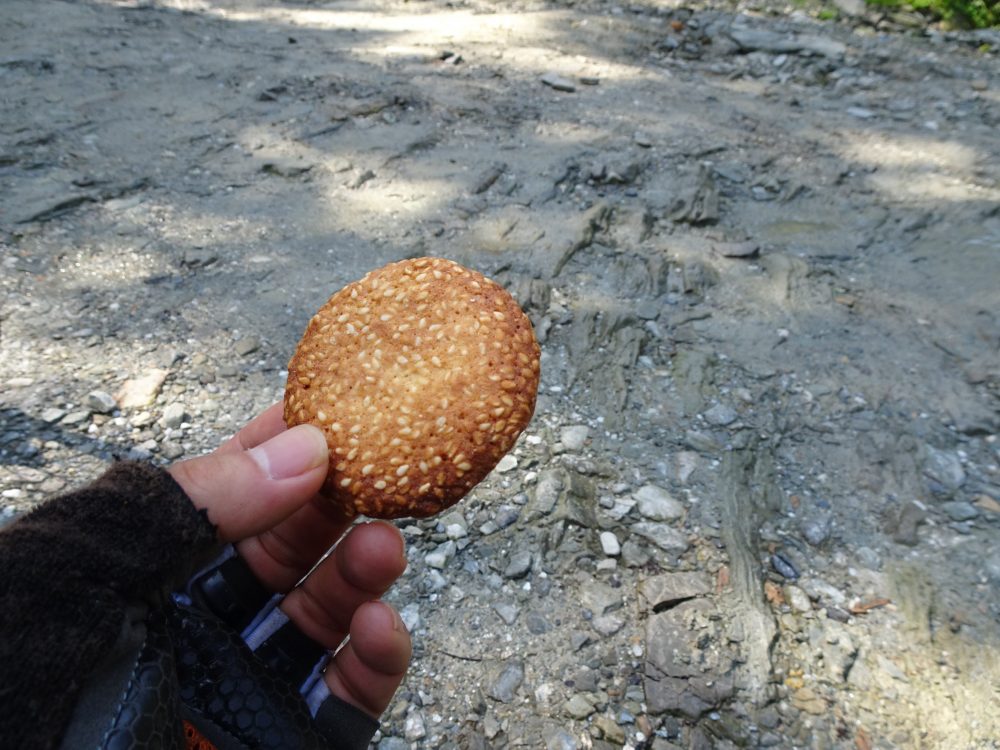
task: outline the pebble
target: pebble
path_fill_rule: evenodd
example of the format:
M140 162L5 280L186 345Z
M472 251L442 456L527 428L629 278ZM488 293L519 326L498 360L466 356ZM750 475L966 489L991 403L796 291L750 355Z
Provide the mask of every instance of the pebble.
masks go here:
M101 414L108 414L114 411L117 407L117 403L115 399L111 394L100 390L96 390L89 393L86 397L84 402L85 406L93 412Z
M542 75L540 79L542 83L558 91L571 93L576 91L576 86L574 82L554 72L550 72Z
M855 106L856 107L850 107L846 110L847 114L859 119L871 119L875 117L875 112L869 109Z
M67 425L77 425L89 419L91 415L91 411L88 409L82 409L80 410L72 411L62 418L60 424Z
M409 633L414 633L420 626L422 622L418 604L414 603L406 604L399 612L400 617Z
M495 602L492 606L492 608L504 623L508 625L513 625L516 621L520 613L518 608L512 604L504 602Z
M931 446L926 446L926 456L923 469L925 476L943 487L946 491L954 491L958 489L965 483L966 475L959 458L955 453L937 449Z
M608 614L595 617L591 622L592 628L601 635L606 637L617 633L625 624L625 618L614 614Z
M817 547L821 545L829 538L831 530L831 520L827 518L819 519L808 519L804 521L801 526L802 535L809 544Z
M799 573L791 562L787 558L782 555L776 553L770 556L770 562L773 569L785 578L793 580L799 578Z
M447 541L436 548L425 556L424 561L429 567L437 569L443 569L454 555L456 550L455 542L451 541Z
M564 708L567 714L575 719L582 720L594 713L595 709L594 705L584 696L580 694L575 694L565 703Z
M786 585L783 590L785 599L793 611L800 612L810 612L812 609L812 604L808 595L802 588L794 585Z
M44 422L51 424L60 421L67 414L66 410L55 407L49 407L42 411L41 418Z
M168 370L153 368L140 377L126 380L117 396L118 405L123 409L141 408L151 405L159 393L168 374Z
M180 458L185 452L185 451L182 445L173 441L163 441L160 445L160 452L163 457L169 460L174 460Z
M506 664L501 673L489 688L489 696L502 703L509 703L513 701L516 692L524 678L524 667L520 661L512 660Z
M604 555L611 557L618 557L621 553L621 547L618 539L614 533L610 531L605 531L600 533L600 542Z
M531 550L521 550L517 551L510 556L508 563L503 572L504 577L510 579L516 579L523 578L531 570L532 562L532 557Z
M685 514L685 506L674 498L664 489L655 485L644 485L634 495L641 516L654 521L671 521L679 519Z
M411 742L424 738L426 734L425 720L421 712L415 711L407 716L404 723L404 735L405 739Z
M166 406L163 412L160 422L165 428L172 429L179 429L184 420L186 413L184 405L178 402L173 402Z
M664 523L640 522L629 527L632 532L648 540L667 552L679 554L687 550L689 544L685 535L678 530ZM626 550L623 546L623 556Z
M973 520L979 516L979 510L971 503L964 501L951 501L941 504L940 509L952 520L958 522Z
M508 472L516 468L518 464L517 460L512 454L505 454L497 464L494 470L498 473L503 474Z
M379 750L410 750L410 744L405 739L398 737L385 737L380 740L377 746Z
M562 428L560 432L560 441L568 451L578 452L583 448L589 436L590 429L585 425L573 425Z
M247 356L255 352L260 348L261 344L260 340L254 336L249 336L237 340L234 345L234 350L237 355L242 356Z
M730 406L723 404L717 404L703 414L704 419L711 425L719 427L725 427L734 423L738 418L737 412Z

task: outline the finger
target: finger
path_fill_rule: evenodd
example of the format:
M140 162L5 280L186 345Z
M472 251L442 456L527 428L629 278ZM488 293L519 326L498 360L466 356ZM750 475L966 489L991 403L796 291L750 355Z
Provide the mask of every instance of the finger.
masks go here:
M283 414L283 402L278 402L265 410L242 428L215 452L233 452L251 449L271 439L287 429Z
M317 496L284 521L256 536L244 540L236 546L240 554L265 586L276 592L286 592L305 576L325 552L336 543L350 524L352 519L325 497Z
M385 711L405 675L411 657L412 647L409 635L401 619L392 607L382 602L373 601L364 604L357 609L350 624L350 640L337 654L327 669L324 678L332 694L377 718Z
M247 451L221 451L174 464L168 470L197 507L206 510L210 521L217 526L222 541L234 541L258 534L287 518L315 497L327 473L328 449L322 431L310 425L301 425L285 431Z
M393 525L383 522L371 522L354 528L338 545L332 554L299 586L286 596L280 607L293 623L308 637L328 649L333 649L339 646L348 632L353 615L364 603L380 597L403 572L407 566L402 535Z

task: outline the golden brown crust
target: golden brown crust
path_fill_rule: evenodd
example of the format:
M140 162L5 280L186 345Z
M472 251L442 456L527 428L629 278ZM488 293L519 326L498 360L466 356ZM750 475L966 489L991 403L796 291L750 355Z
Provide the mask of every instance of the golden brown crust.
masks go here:
M288 426L310 422L324 430L330 450L330 468L323 493L342 504L348 513L383 518L431 515L455 503L481 481L512 446L533 415L539 377L539 347L529 320L506 289L478 273L442 258L419 258L390 264L339 290L313 317L289 364L284 413Z

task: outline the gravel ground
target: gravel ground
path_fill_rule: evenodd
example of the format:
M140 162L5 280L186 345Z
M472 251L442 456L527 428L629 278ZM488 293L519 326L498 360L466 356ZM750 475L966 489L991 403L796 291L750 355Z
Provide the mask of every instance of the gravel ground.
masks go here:
M390 595L414 636L415 661L376 738L377 748L997 748L1000 735L1000 402L1000 80L998 32L943 32L912 13L875 14L842 0L832 7L757 3L461 2L6 1L0 9L0 512L6 520L98 473L117 455L166 462L207 452L282 394L286 363L309 317L334 290L384 262L423 253L451 257L502 281L528 310L543 346L543 379L536 417L512 453L472 495L441 518L399 524L409 543L410 568Z

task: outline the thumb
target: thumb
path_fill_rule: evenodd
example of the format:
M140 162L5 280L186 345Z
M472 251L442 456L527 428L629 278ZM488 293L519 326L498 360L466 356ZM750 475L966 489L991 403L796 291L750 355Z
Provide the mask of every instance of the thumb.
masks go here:
M313 498L320 488L327 473L328 449L322 430L310 425L300 425L282 432L264 443L245 451L219 451L175 464L167 469L198 509L206 509L210 521L217 526L220 540L235 541L258 534L275 525Z

